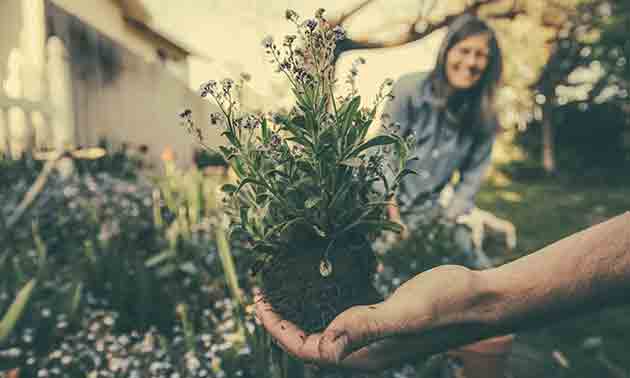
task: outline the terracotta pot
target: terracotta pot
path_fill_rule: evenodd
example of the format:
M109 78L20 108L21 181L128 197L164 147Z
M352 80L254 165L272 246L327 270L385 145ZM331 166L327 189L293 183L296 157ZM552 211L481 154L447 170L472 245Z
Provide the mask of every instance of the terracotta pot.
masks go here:
M448 352L449 355L457 358L462 362L464 374L466 378L506 378L506 363L511 351L514 337L514 335L506 335L484 340L468 345L459 348Z

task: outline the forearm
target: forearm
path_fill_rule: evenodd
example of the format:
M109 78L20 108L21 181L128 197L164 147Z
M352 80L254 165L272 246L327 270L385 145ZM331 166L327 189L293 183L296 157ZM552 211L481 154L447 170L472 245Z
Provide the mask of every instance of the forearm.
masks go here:
M473 309L472 317L492 328L494 333L505 333L542 326L554 321L580 314L598 310L606 306L619 305L629 303L630 281L630 211L603 223L561 240L539 251L497 268L485 271L480 273L484 287L478 305Z
M411 322L403 327L399 335L360 351L381 367L397 363L406 358L440 352L483 339L547 325L551 322L614 305L629 303L630 281L630 213L625 213L606 222L561 240L539 251L498 268L482 271L472 271L462 267L444 266L419 275L407 284L419 286L411 289L418 294L418 298L428 297L440 286L441 294L432 302L428 312L418 311L432 315L417 320L419 326ZM387 348L402 351L389 358L377 357Z

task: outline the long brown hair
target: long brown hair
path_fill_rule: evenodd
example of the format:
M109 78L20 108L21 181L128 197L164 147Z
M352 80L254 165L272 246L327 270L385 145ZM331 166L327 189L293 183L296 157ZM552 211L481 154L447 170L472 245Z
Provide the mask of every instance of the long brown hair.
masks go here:
M462 119L471 122L475 131L490 133L497 131L497 117L494 103L496 91L500 81L503 65L501 51L494 30L482 20L470 14L465 14L456 19L451 25L446 36L441 45L435 67L430 76L430 81L432 85L433 95L438 102L446 107L454 92L447 79L446 70L446 61L449 50L459 42L471 36L485 33L489 38L489 62L478 83L466 95L466 106L468 110Z

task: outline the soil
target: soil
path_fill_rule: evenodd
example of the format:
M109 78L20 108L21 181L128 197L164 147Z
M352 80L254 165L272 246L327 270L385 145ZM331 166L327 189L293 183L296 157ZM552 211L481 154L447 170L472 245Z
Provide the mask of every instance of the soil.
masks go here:
M325 277L319 267L325 259L325 246L309 246L304 249L286 252L275 255L273 259L262 271L262 288L266 299L278 314L296 324L309 333L321 331L339 314L350 307L357 305L372 304L382 300L373 285L373 279L376 269L376 261L374 253L369 243L365 242L342 245L338 244L334 249L329 250L327 258L330 263L331 272Z

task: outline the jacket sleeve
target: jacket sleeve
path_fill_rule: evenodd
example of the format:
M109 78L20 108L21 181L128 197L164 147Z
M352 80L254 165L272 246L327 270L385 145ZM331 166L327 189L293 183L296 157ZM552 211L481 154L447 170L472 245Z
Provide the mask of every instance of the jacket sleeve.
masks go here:
M384 123L398 123L400 127L398 134L403 136L410 126L409 109L410 94L408 88L409 84L404 76L393 85L392 92L394 98L386 102L382 113L385 118ZM395 166L398 162L394 154L387 155L386 166L384 170L384 174L390 187L393 183L395 177L389 166ZM384 191L384 187L382 185L378 185L379 189Z
M454 189L454 193L451 201L443 213L447 218L454 219L461 215L468 213L473 209L475 205L474 200L484 178L488 168L491 163L491 154L496 137L494 133L490 135L477 138L469 155L462 167L460 167L460 179Z

